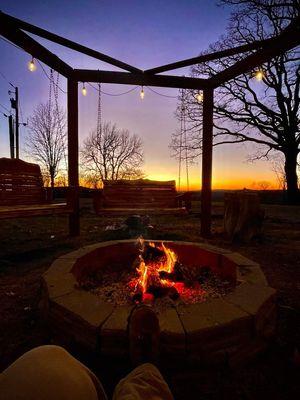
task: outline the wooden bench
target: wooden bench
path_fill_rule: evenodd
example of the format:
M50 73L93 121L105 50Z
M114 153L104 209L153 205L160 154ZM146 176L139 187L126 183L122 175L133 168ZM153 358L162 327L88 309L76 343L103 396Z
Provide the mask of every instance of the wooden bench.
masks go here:
M40 167L36 164L29 163L19 159L0 158L0 219L49 215L68 213L72 213L72 207L70 207L70 202L55 204L51 203L52 199L52 191L48 188L44 188Z
M116 214L133 213L156 213L154 214L183 213L190 210L190 203L188 193L177 195L175 181L156 181L141 179L139 180L131 180L103 181L104 186L102 190L97 192L94 197L94 209L97 214L110 213Z

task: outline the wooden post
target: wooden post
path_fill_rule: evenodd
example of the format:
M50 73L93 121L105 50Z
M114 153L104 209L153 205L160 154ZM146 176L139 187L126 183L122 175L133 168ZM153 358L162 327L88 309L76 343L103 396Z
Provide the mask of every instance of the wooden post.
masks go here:
M9 131L10 149L10 155L12 159L15 158L15 145L14 134L13 119L12 115L9 115L8 117L9 127Z
M203 132L202 155L202 180L201 203L201 235L204 237L209 237L211 234L211 214L212 192L212 157L213 135L213 89L204 89L203 104Z
M68 81L68 94L67 98L68 110L68 172L69 192L70 190L68 201L73 210L69 217L69 230L70 236L76 236L80 234L79 202L79 179L78 146L78 82L69 78Z

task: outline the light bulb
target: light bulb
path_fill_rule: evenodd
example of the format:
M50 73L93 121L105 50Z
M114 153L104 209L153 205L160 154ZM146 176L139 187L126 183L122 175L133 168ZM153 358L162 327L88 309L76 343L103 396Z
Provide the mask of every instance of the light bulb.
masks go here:
M140 97L143 101L145 95L143 87L143 85L140 92Z
M203 92L199 92L195 97L198 103L204 102L203 101Z
M32 57L31 61L28 62L28 67L29 71L34 72L36 69L36 65L34 61L34 58Z
M262 81L265 76L264 71L262 70L257 70L255 73L255 77L257 81Z
M85 96L87 95L87 90L84 83L83 84L82 91L82 95Z

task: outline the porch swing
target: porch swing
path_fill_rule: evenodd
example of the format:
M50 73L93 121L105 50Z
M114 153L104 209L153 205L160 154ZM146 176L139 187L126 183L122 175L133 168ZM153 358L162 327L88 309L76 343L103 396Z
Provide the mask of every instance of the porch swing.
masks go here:
M0 158L0 219L2 219L63 214L69 214L73 212L70 200L65 203L52 203L52 192L51 188L45 188L43 182L41 170L38 164L31 163L15 158ZM57 72L57 78L55 83L52 69L50 73L49 98L48 112L50 116L52 109L52 93L54 94L56 110L58 108L58 91L57 93L59 75Z
M176 180L164 181L160 181L145 179L127 180L129 179L121 179L119 180L104 180L102 189L98 190L94 195L94 209L96 214L117 215L124 215L136 213L145 214L179 214L189 212L191 203L189 196L185 193L181 194L176 191ZM97 127L97 134L101 139L102 127L102 120L101 87L101 83L98 86L98 104ZM181 135L185 136L183 130L184 130L185 124L181 123ZM188 166L186 163L187 173L188 178ZM180 187L180 175L179 177L179 189Z

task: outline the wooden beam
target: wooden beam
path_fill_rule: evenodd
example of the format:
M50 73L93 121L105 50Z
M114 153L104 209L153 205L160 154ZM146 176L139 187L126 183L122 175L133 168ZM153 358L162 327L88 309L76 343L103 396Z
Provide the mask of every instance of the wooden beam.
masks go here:
M207 54L205 54L191 58L172 63L157 67L151 69L145 70L145 73L154 74L160 73L189 66L218 59L219 59L237 54L264 47L265 48L269 44L269 39L265 40L257 41L247 44Z
M68 176L69 188L68 205L72 208L72 212L69 216L69 230L70 236L76 236L80 234L79 200L79 176L78 147L78 82L68 78L67 85L68 90L67 101L68 131Z
M241 60L209 79L213 86L213 87L217 87L238 76L249 72L260 66L264 63L279 55L300 45L300 17L297 17L279 36L271 38L267 47L259 50Z
M54 54L37 42L32 38L22 31L16 28L12 28L9 24L3 22L0 16L0 34L11 42L18 46L31 55L44 63L64 76L67 77L71 76L74 70L66 63Z
M211 234L211 219L212 197L212 163L213 141L213 89L205 89L203 97L203 129L202 152L202 179L201 202L201 235L208 238Z
M13 26L24 30L66 47L86 55L110 64L130 72L141 72L141 70L135 67L111 57L95 50L89 48L83 45L77 43L53 33L24 21L11 16L0 11L0 18L7 21Z
M202 90L211 86L206 79L196 78L165 75L155 75L143 73L136 74L125 72L108 71L84 70L74 69L74 79L83 82L98 82L116 84L122 84L146 86L151 86L175 88L180 88Z

